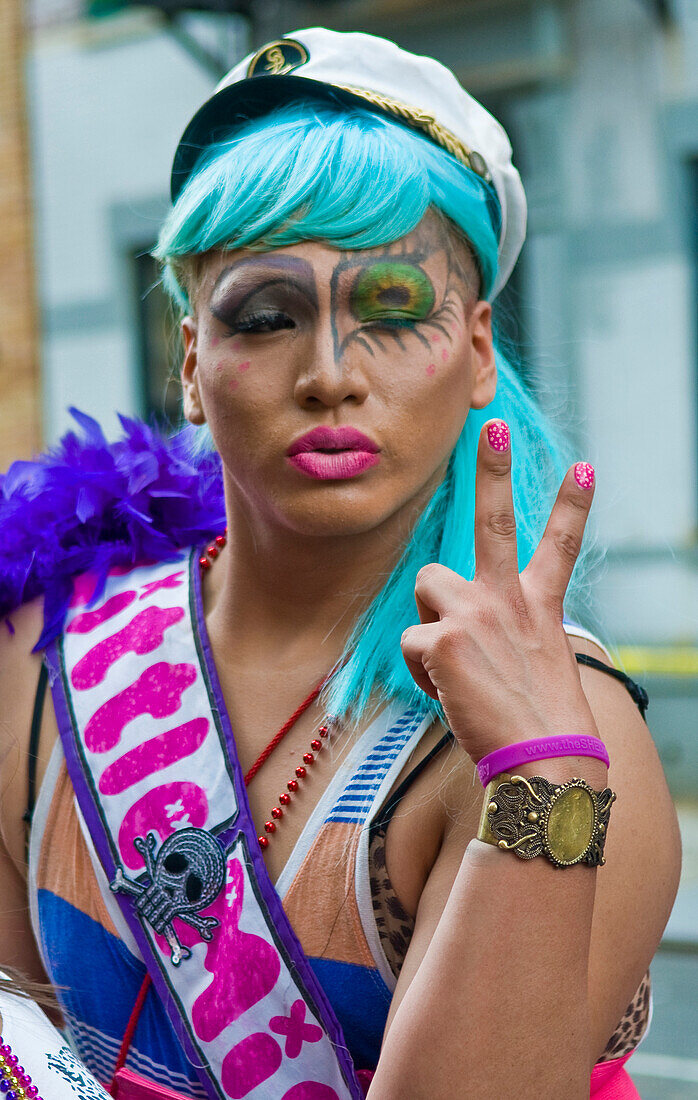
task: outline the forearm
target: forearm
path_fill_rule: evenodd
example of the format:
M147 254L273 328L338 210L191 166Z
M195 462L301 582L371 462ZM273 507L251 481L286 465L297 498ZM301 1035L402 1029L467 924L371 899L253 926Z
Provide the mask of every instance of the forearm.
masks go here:
M518 1098L564 1095L572 1100L586 1100L589 1094L590 1053L587 990L588 956L597 872L585 865L559 870L542 856L527 862L475 840L469 844L435 934L389 1028L370 1095L381 1100L413 1100L461 1097L481 1100L515 1094ZM598 790L606 785L606 770L600 762L575 759L555 760L516 769L523 775L542 774L557 783L579 775Z

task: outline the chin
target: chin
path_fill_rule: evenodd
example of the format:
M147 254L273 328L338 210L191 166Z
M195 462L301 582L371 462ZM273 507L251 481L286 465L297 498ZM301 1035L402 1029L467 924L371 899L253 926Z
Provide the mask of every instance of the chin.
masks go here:
M379 507L376 502L337 502L323 501L300 507L289 508L281 518L285 526L297 534L312 537L349 537L366 533L380 526L394 514L395 508Z
M403 494L386 492L387 485L376 486L358 480L338 482L310 483L302 492L280 493L265 503L258 499L258 514L265 513L276 523L300 536L327 538L356 536L374 530L393 517L407 502ZM407 494L408 501L412 494Z

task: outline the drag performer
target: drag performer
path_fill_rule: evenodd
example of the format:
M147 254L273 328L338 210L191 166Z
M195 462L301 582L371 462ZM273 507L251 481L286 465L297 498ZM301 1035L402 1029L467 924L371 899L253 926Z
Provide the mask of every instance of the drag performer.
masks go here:
M2 963L55 990L66 1039L6 982L0 1088L12 1099L40 1095L49 1069L84 1096L255 1100L415 1100L454 1097L637 1098L624 1065L647 1029L649 968L678 887L679 844L674 811L644 717L647 700L590 630L588 554L579 552L595 484L591 465L575 461L492 339L491 304L512 270L525 234L525 199L505 132L444 67L383 40L315 28L275 41L236 66L190 122L177 150L172 177L173 206L155 250L181 315L184 428L169 439L143 423L122 418L124 436L109 444L95 421L74 410L81 429L35 462L13 464L3 482L0 555L2 734Z

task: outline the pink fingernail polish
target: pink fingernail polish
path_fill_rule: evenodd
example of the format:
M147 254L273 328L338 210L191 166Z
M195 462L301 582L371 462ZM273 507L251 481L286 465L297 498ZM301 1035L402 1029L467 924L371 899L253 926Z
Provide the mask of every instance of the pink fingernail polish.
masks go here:
M508 426L505 422L501 420L491 422L487 427L487 435L489 444L493 450L503 453L510 449L510 434Z
M578 485L582 488L588 490L593 487L595 479L595 472L593 466L586 462L577 462L574 468L575 479Z

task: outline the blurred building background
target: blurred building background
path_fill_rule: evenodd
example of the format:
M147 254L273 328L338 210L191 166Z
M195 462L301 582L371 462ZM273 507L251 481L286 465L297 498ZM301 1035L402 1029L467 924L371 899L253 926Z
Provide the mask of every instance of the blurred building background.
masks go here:
M149 252L168 204L168 180L173 151L186 122L225 70L252 48L301 26L324 25L385 35L409 50L438 57L501 119L510 134L530 203L529 237L505 304L523 346L525 363L544 403L571 423L581 453L597 467L596 523L609 554L598 597L607 638L614 643L628 672L644 682L652 698L648 717L681 813L686 859L680 896L655 967L656 1027L631 1064L645 1100L698 1097L698 1047L689 1006L698 993L698 223L698 0L429 0L339 0L335 3L211 0L208 10L179 15L177 0L149 7L118 0L5 0L0 30L1 204L0 267L0 467L56 440L71 424L67 407L74 403L117 433L116 411L177 422L178 390L170 375L178 357L173 325Z

